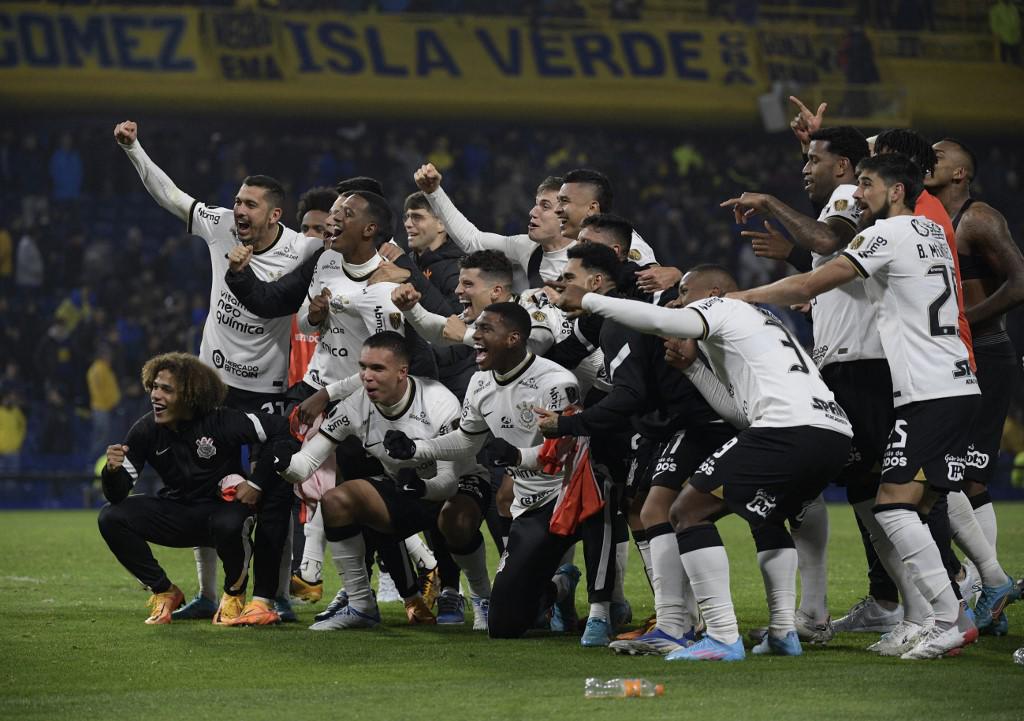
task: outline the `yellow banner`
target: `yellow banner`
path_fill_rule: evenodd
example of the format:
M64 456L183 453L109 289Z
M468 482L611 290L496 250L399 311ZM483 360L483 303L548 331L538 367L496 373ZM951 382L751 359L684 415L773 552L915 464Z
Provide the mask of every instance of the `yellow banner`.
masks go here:
M589 27L529 27L522 21L462 16L427 19L387 15L288 14L184 9L107 10L0 5L0 97L8 104L27 105L131 103L140 106L227 111L241 109L290 114L396 114L404 118L477 115L529 118L595 118L667 124L675 117L750 117L764 88L756 61L755 39L747 30L729 26L618 23Z

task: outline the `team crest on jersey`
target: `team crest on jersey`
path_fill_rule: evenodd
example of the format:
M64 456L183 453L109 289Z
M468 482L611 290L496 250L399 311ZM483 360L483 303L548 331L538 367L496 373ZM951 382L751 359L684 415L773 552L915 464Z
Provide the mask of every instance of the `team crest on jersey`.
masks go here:
M837 199L834 204L834 209L837 211L845 211L849 206L849 201L845 199Z
M522 425L528 429L533 427L536 422L536 417L533 411L533 405L529 400L525 400L516 405L516 407L519 412L519 419Z
M532 313L532 318L539 322L543 322L547 319L544 313L538 310Z
M639 261L641 258L641 254L639 250L635 249L631 249L628 254L628 259L632 261Z
M212 438L203 436L196 441L197 449L197 454L201 459L208 460L215 456L217 451Z
M770 494L764 489L758 489L753 500L746 504L746 509L764 518L766 518L775 508L777 504L776 497Z
M863 245L864 239L863 235L858 235L850 242L849 247L852 250L857 250Z
M394 313L389 313L388 317L392 329L397 330L401 328L402 320L402 314L398 312Z

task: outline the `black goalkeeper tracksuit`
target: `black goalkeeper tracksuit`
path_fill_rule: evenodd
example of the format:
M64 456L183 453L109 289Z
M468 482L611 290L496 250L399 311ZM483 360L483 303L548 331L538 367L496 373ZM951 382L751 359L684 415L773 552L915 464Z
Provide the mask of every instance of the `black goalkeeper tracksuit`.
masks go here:
M295 450L299 446L290 436L286 418L260 413L249 413L221 407L202 417L178 423L175 430L155 422L151 412L135 423L123 443L129 447L123 467L102 473L103 492L109 502L99 513L99 530L116 558L144 585L156 593L168 590L170 582L148 547L148 542L171 547L215 546L225 570L224 592L237 595L245 590L252 549L249 537L258 515L255 538L254 595L271 599L276 596L281 555L289 527L293 490L274 470L273 447L279 441L289 441ZM242 475L242 446L261 444L262 451L250 483L260 488L263 495L256 511L240 503L224 501L220 494L220 480L232 474ZM146 462L161 476L164 486L155 496L128 495Z

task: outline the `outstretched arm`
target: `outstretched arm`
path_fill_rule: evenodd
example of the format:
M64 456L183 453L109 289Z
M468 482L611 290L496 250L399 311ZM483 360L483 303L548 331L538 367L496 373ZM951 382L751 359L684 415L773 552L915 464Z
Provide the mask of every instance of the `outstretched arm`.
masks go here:
M671 309L639 301L608 297L594 293L587 293L582 300L582 308L587 311L601 315L642 333L676 337L699 338L703 336L705 328L699 313L691 309Z
M118 143L135 167L146 189L159 205L187 223L189 214L195 199L178 188L162 169L152 161L143 149L137 138L137 125L132 121L125 121L114 127L114 135Z
M781 305L796 305L809 302L813 298L822 293L840 286L859 277L858 273L853 263L844 254L813 271L788 277L770 284L744 291L731 292L726 296L752 303L761 303Z

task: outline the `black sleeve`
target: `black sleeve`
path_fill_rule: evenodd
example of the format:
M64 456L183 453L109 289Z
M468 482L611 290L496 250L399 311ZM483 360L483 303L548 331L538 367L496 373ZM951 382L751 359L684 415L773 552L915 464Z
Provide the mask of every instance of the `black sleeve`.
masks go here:
M226 273L225 279L230 290L249 311L262 318L274 318L287 316L293 314L299 310L307 296L309 286L322 251L318 251L300 265L276 281L267 282L257 279L250 265L237 274L229 269Z
M114 471L110 471L104 466L101 475L101 483L104 496L111 504L117 504L128 496L144 467L146 458L152 447L153 439L153 432L152 423L143 418L136 422L129 431L124 442L128 447L125 462L121 467Z
M574 369L599 346L601 328L603 324L603 317L592 314L582 316L575 321L573 327L573 334L552 346L543 356L551 360L568 369Z
M407 254L402 254L396 258L394 262L396 266L407 270L411 273L408 281L421 294L420 305L431 313L446 316L460 313L462 309L454 298L446 298L436 286L427 279Z
M795 245L786 260L790 265L800 272L809 272L812 268L812 259L810 251Z
M620 433L631 417L648 410L651 404L647 402L647 359L646 352L649 346L638 334L630 332L624 335L625 342L617 345L618 350L612 355L613 348L605 348L606 356L621 357L621 350L628 346L630 352L615 368L612 374L612 388L605 397L579 414L559 417L559 433L563 435L599 435L603 433Z

